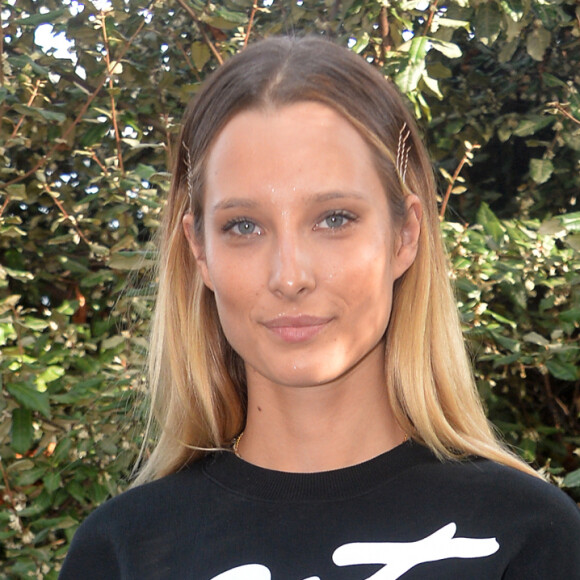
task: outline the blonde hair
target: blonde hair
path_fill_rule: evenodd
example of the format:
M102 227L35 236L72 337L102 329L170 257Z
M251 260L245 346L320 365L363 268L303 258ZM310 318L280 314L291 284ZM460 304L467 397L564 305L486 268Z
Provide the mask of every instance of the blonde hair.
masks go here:
M346 49L320 39L273 38L255 44L235 56L213 74L185 113L176 162L160 235L159 288L152 329L149 358L149 377L151 393L151 418L156 445L137 477L137 484L168 475L213 449L229 447L234 436L244 428L247 403L244 363L227 342L220 325L213 295L203 284L181 224L185 213L193 211L195 236L203 236L204 169L209 150L221 128L237 113L250 108L279 107L301 101L318 101L338 111L356 127L372 148L395 221L405 218L405 196L412 192L420 198L423 210L418 252L415 262L395 284L391 318L386 334L386 387L395 416L404 431L443 459L458 459L473 455L485 457L527 472L535 472L499 442L485 416L466 352L441 237L436 202L436 191L431 164L412 117L395 87L370 65ZM410 132L402 148L407 158L404 181L395 159L402 130Z

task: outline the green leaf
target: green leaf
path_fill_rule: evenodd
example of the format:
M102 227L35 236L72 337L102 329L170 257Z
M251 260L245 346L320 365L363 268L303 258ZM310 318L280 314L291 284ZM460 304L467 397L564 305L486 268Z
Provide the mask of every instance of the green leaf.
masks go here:
M564 226L568 231L580 231L580 212L572 212L574 213L565 214L558 217Z
M210 50L205 42L195 41L191 46L191 53L194 65L198 71L201 71L205 65L211 58L211 54Z
M522 0L500 0L499 4L505 13L514 21L518 21L522 18L524 11Z
M499 62L503 64L507 63L511 60L517 49L519 44L519 40L516 36L514 39L504 43L498 55Z
M33 484L37 481L42 477L43 477L47 470L47 466L45 465L39 467L35 467L28 469L20 471L13 475L13 480L20 486L28 486Z
M440 90L439 86L438 81L430 77L425 70L422 76L423 81L427 87L436 97L440 99L440 100L444 98Z
M572 213L556 216L549 219L542 223L537 232L544 235L556 235L565 232L580 231L580 211Z
M105 351L117 348L120 345L126 343L126 339L120 335L116 335L106 339L102 341L101 346L101 351Z
M360 54L368 45L370 41L370 37L367 32L363 32L354 45L351 50L357 54Z
M50 365L43 372L38 375L38 377L41 381L45 383L49 383L58 379L62 377L65 373L65 369L59 366Z
M135 172L142 180L149 181L151 177L157 173L157 171L154 167L140 163L135 170Z
M90 147L96 144L101 142L103 138L111 128L111 124L108 122L100 122L97 124L91 124L90 126L82 135L79 142L82 148L86 148Z
M524 341L541 346L549 346L549 341L545 338L539 334L535 332L529 332L522 337Z
M428 63L427 70L428 74L430 78L435 79L447 79L453 77L451 70L439 61Z
M542 78L546 86L553 87L562 87L567 89L568 85L563 81L554 75L546 72L542 74Z
M491 210L488 204L484 202L481 205L477 213L477 222L483 226L485 232L492 237L492 238L499 246L503 241L505 231L501 223Z
M544 59L544 55L551 41L551 33L543 27L534 29L527 37L526 44L526 49L529 55L536 61L541 61Z
M12 200L26 200L26 186L23 184L14 184L8 186L5 188L9 195Z
M25 67L29 66L35 73L47 77L50 71L51 70L38 64L27 55L23 54L24 55L12 55L7 59L10 64L16 68L24 69Z
M221 9L214 15L203 14L200 19L203 22L215 28L222 30L230 30L235 29L242 25L246 24L248 16L244 14L235 13L228 11L225 9Z
M433 49L434 49L441 53L445 56L452 59L462 57L462 52L459 46L451 42L442 41L437 39L430 38L430 43Z
M429 38L421 36L416 36L411 40L409 50L409 60L414 63L416 63L424 60L429 48Z
M470 33L471 27L469 21L443 17L438 20L437 24L442 27L453 28L451 29L463 28Z
M562 223L558 218L552 218L543 222L538 230L538 234L545 235L554 236L554 235L566 232L566 229Z
M53 22L61 18L62 16L67 14L67 8L62 8L50 12L34 14L25 18L17 19L12 22L22 26L35 26L40 24L49 23Z
M111 269L122 270L137 270L155 265L155 260L148 259L148 253L144 252L131 252L127 251L125 252L119 252L112 254L109 262L109 266Z
M39 109L38 111L41 116L45 119L49 121L55 121L62 124L66 119L66 114L54 111L50 111L45 109Z
M561 321L566 322L577 323L580 319L580 308L573 308L560 312L558 316Z
M530 175L534 182L538 184L542 184L548 181L553 173L554 167L551 161L547 159L530 159Z
M519 137L526 137L534 134L553 123L556 120L550 116L541 116L529 116L523 119L519 122L517 127L513 130L513 134Z
M517 324L516 322L505 317L487 308L486 312L493 318L499 322L509 325L513 329L517 328Z
M243 25L247 24L248 20L248 16L245 10L236 11L230 10L224 6L220 6L218 3L218 7L216 11L219 17L229 22L234 23L238 25Z
M497 332L493 332L492 335L495 341L501 346L518 355L518 358L520 355L521 347L521 343L517 340L507 337Z
M29 450L33 442L33 436L32 413L29 409L17 408L12 411L11 440L11 446L17 453L24 454Z
M39 319L32 316L27 316L22 319L18 321L22 326L31 330L37 331L41 331L45 329L49 326L49 322L43 319Z
M577 252L580 252L580 234L577 234L573 235L568 235L565 239L565 243L571 248Z
M32 273L19 270L15 270L11 268L5 267L4 266L4 270L8 276L17 280L21 282L26 282L34 279L34 275ZM3 235L6 235L6 232L2 231ZM6 237L12 237L11 235Z
M50 415L50 409L48 393L38 391L33 384L20 382L18 383L13 382L6 385L8 392L22 405L28 409L41 412L44 416L49 417Z
M473 24L476 38L487 46L491 46L499 36L501 20L501 14L495 2L481 2L477 8Z
M408 45L408 58L404 67L394 78L395 82L401 91L407 94L415 90L420 80L425 69L425 57L427 53L428 45L428 41L426 37L415 37Z
M572 363L564 362L556 358L546 361L546 366L550 372L551 375L558 379L575 382L580 376L578 367Z
M51 496L44 489L39 496L35 498L29 506L20 511L19 514L22 517L34 517L44 512L51 506L52 500Z
M576 487L580 487L580 469L571 472L567 474L564 478L562 483L564 487L571 488Z
M32 116L39 120L54 121L60 123L64 122L66 119L66 115L62 113L48 110L37 107L30 106L18 104L13 106L13 109L19 113L26 116Z
M61 478L59 474L55 472L50 472L45 475L43 479L44 487L49 494L51 494L58 489L61 485Z

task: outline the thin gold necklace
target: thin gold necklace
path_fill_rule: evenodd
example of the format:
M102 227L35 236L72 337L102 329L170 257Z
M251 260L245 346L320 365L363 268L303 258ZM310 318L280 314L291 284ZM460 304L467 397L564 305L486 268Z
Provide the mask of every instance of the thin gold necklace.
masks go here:
M232 449L233 449L234 453L238 458L242 459L241 455L240 455L238 450L239 444L244 434L243 430L238 436L234 438Z
M233 443L232 448L234 453L238 458L242 459L242 458L239 452L239 444L244 434L243 430L239 435L235 437ZM407 441L408 441L408 436L405 432L404 436L403 443Z

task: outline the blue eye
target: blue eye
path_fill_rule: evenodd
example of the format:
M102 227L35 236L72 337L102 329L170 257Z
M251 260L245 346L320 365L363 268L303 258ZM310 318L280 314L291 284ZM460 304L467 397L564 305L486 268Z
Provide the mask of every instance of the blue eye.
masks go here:
M235 235L244 236L248 236L254 234L260 235L261 232L258 226L253 222L249 220L245 219L236 219L232 220L225 225L223 229L226 232L231 232Z
M347 225L351 222L356 221L356 217L355 215L345 211L334 211L323 218L317 225L317 229L325 229L334 230L339 229Z
M343 226L346 221L346 217L342 215L336 214L328 217L323 220L324 223L326 223L328 228L337 228Z
M243 222L239 222L232 228L238 231L236 232L244 235L254 233L256 226L254 223L247 221L241 221Z

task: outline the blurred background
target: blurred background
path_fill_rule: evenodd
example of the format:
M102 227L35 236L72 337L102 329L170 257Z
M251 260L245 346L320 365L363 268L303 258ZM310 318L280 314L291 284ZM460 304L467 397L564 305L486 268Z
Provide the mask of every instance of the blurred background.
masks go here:
M577 501L580 497L580 9L576 0L156 0L0 0L0 579L55 578L71 538L80 521L102 501L126 488L142 439L146 391L142 365L147 344L147 327L155 292L155 237L183 109L208 74L250 42L275 34L322 35L351 48L394 81L406 96L423 132L439 184L442 222L465 333L489 416L508 443Z

